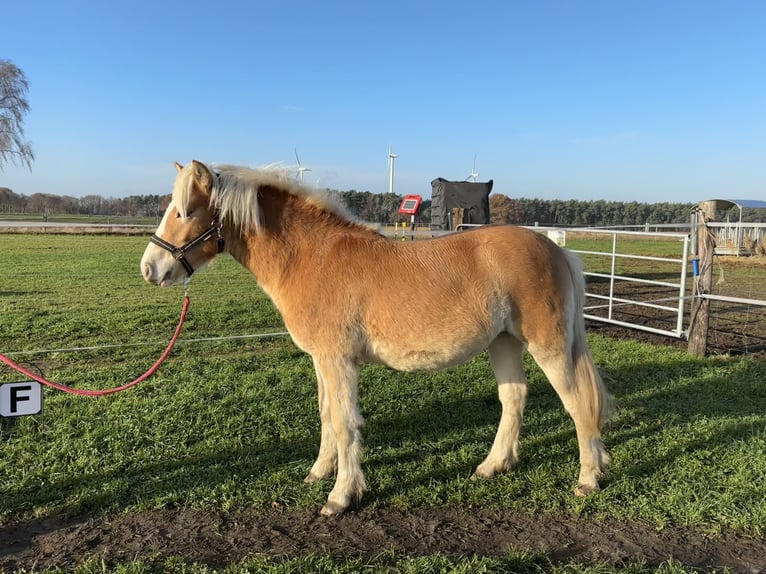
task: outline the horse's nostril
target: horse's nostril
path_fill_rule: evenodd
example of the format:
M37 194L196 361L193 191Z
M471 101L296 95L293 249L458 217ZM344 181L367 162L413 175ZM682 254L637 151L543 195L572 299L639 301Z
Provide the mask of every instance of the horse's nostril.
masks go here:
M141 269L142 275L147 282L150 282L152 273L151 265L147 262L142 262L141 267Z

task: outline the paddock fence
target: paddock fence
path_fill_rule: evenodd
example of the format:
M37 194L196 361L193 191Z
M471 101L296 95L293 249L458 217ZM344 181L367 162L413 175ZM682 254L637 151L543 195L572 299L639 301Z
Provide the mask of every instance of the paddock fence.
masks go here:
M577 253L584 260L587 291L587 299L584 317L589 320L682 340L695 337L692 327L698 302L706 300L710 314L705 319L705 353L762 354L766 351L766 258L752 251L747 255L725 255L716 249L708 269L704 260L700 259L696 233L672 231L647 231L595 228L564 228L534 226L534 230L548 235L551 239ZM718 230L726 228L725 224L710 224L707 232L717 246ZM706 273L714 278L708 286L704 284ZM738 237L748 237L749 231L743 231ZM749 226L757 230L760 226Z
M715 202L702 202L698 211L694 234L696 259L699 267L698 277L695 282L694 303L691 318L690 351L700 355L711 349L740 354L766 354L766 258L764 257L763 234L766 225L758 223L739 223L735 226L728 221L714 221Z
M631 231L596 228L549 228L533 227L536 231L545 233L552 240L578 254L583 259L586 282L586 305L584 315L586 319L680 339L686 336L688 310L690 237L686 233Z

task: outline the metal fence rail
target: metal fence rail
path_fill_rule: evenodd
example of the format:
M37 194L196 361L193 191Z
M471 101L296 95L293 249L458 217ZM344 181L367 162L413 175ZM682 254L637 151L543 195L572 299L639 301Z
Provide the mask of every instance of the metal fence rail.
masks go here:
M585 295L590 299L605 303L586 306L584 315L587 319L679 338L686 337L684 321L690 242L689 234L665 232L649 232L578 228L567 230L571 232L607 235L611 237L611 251L596 251L577 249L571 250L581 255L608 259L609 273L585 271L585 276L609 280L609 288L607 294L593 292L589 289ZM635 238L658 239L664 238L679 240L679 255L675 257L661 257L617 252L620 238ZM632 260L665 263L677 266L678 272L678 281L659 280L617 273L617 260ZM615 317L617 311L628 306L654 310L669 315L671 326L667 328L658 327ZM642 299L636 296L617 293L617 283L640 285L657 286L673 294L649 299ZM594 314L595 310L606 310L606 316Z
M706 299L713 301L741 304L745 305L766 307L766 300L762 300L728 296L701 293L696 295L697 298Z

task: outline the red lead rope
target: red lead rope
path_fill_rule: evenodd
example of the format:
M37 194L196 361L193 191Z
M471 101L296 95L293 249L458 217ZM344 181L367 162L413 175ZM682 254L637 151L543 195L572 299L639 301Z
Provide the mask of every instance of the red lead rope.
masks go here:
M106 395L116 393L132 387L142 382L151 376L165 360L174 346L179 335L186 316L190 301L188 295L185 295L184 301L179 322L171 339L167 347L158 360L153 364L149 370L138 378L121 386L103 390L87 390L74 388L53 382L34 374L27 369L19 365L4 355L0 354L0 361L23 374L42 384L67 393L83 396L93 397Z

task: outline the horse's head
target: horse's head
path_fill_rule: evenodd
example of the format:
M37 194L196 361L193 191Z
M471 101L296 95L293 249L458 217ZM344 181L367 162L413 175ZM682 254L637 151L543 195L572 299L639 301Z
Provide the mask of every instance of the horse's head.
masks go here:
M174 185L172 199L157 229L143 255L141 262L141 272L147 282L158 284L164 287L181 282L207 263L223 250L223 241L219 216L212 200L216 175L204 164L196 160L184 167L176 163L178 174Z

